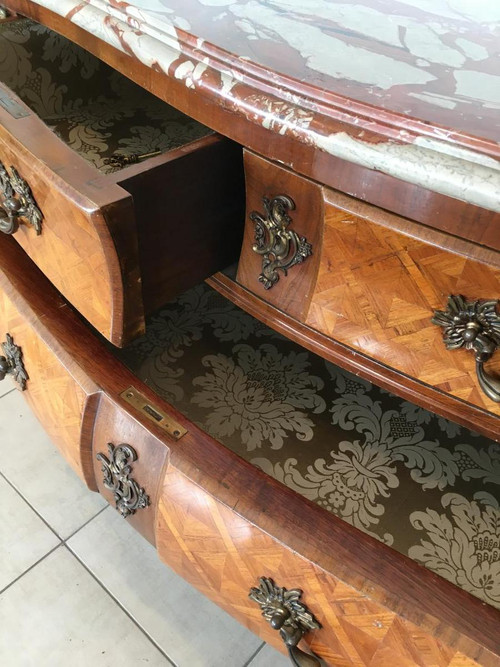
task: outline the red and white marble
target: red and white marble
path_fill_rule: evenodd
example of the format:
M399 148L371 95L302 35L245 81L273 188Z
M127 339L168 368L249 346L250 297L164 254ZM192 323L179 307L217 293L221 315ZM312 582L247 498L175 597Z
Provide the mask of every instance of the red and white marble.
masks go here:
M32 0L65 17L124 52L206 94L255 123L346 160L497 212L500 206L500 3L489 0L182 0Z

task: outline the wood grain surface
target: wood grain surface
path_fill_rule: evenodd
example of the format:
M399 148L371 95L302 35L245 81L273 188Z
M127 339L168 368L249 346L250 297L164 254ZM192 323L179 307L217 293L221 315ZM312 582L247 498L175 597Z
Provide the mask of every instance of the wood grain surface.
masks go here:
M393 619L387 642L399 636L401 618L417 626L401 638L398 656L408 650L416 661L415 641L426 655L441 655L453 665L470 664L456 652L485 665L499 665L500 648L498 638L500 613L472 596L300 496L233 454L162 400L127 370L63 300L13 239L2 235L0 239L0 287L18 313L28 327L35 329L37 338L57 356L59 368L74 379L90 406L83 421L80 450L88 453L88 477L94 478L94 464L89 455L95 430L96 445L109 438L137 446L141 464L133 468L141 484L149 487L149 475L160 482L156 527L157 546L164 557L185 565L185 576L198 578L199 561L213 573L203 578L204 586L221 579L220 569L226 561L240 596L230 600L215 591L212 596L242 620L248 608L246 587L255 585L257 580L241 583L244 574L275 576L280 585L289 586L284 576L290 571L293 580L304 587L306 599L324 619L324 597L316 582L323 584L335 613L347 613L348 600L357 601L356 622L360 628L371 624L361 617L365 614L387 614L378 620ZM131 384L189 431L177 442L119 397ZM244 545L244 535L258 538L259 552L253 563L243 565L242 574L235 574L230 563L239 562L240 552L231 542ZM355 628L351 632L352 657L376 645ZM324 643L331 654L339 650L335 634L321 640L319 631L312 642L318 651ZM185 532L184 548L166 540L170 525ZM251 609L248 621L268 638L271 632ZM163 485L160 460L168 460L168 474ZM75 459L74 444L68 452L66 444L61 451L68 460ZM12 334L24 344L23 334L14 321ZM215 531L211 511L223 533L224 541ZM94 420L99 400L103 402L97 425ZM348 656L342 664L364 664ZM59 429L57 436L67 441L67 431ZM240 538L228 536L233 524ZM297 563L309 579L299 578ZM203 499L199 509L196 504L195 497ZM210 544L216 554L211 561ZM49 395L45 400L60 401ZM382 652L378 665L384 665ZM200 549L205 556L195 557Z
M119 346L143 329L143 317L136 231L132 198L122 188L99 177L97 172L58 138L40 119L17 98L18 103L28 112L26 116L16 119L0 106L0 158L6 167L15 166L30 186L36 201L44 216L39 237L29 225L21 225L14 237L53 283L97 330Z
M469 648L474 658L468 657L367 596L309 561L305 560L239 515L237 509L225 506L172 467L168 467L159 506L157 529L157 545L160 557L178 573L257 634L280 650L285 652L281 637L262 617L260 607L248 598L250 587L257 585L261 576L271 577L277 585L288 589L298 588L304 591L303 601L321 624L321 629L308 633L304 642L331 667L350 666L408 666L412 665L440 667L500 664L497 658L470 644ZM457 635L448 636L455 642Z
M31 408L52 441L59 449L66 460L82 480L91 488L95 489L91 452L91 425L94 417L97 403L95 394L91 393L91 385L82 386L65 366L62 359L58 358L57 342L43 341L40 336L36 313L21 315L18 310L18 296L11 300L4 291L7 278L0 267L0 342L5 341L4 332L8 332L13 338L15 344L21 347L24 365L29 376L26 389L23 394ZM1 386L6 392L13 381L8 375Z
M476 375L474 355L466 350L448 351L444 347L441 328L430 322L435 309L445 309L449 294L461 294L470 300L500 298L500 257L498 253L419 225L298 177L293 173L246 152L247 196L246 230L237 275L237 282L266 302L309 327L310 348L324 356L324 344L329 340L342 344L386 367L400 373L400 384L404 385L411 378L484 411L500 416L500 406L491 400L480 390ZM320 194L323 206L297 206L291 226L301 235L304 229L313 230L318 241L313 246L313 256L292 269L267 291L258 280L260 258L253 250L254 224L249 218L260 193L279 192L301 201L308 188L311 197ZM500 373L500 352L486 365L492 373ZM498 440L500 432L498 425L487 434ZM315 336L316 331L327 338L320 341ZM265 322L273 324L269 311ZM431 409L439 411L439 402Z
M97 487L99 491L112 507L117 507L112 492L104 486L101 464L96 458L99 453L103 454L109 459L107 444L110 443L117 447L122 444L130 445L135 451L138 459L130 464L132 470L130 477L142 488L149 498L149 506L139 509L126 519L151 543L155 545L155 519L164 466L168 453L168 448L159 440L147 431L125 410L119 406L106 394L102 394L98 408L93 431L93 450L92 457Z

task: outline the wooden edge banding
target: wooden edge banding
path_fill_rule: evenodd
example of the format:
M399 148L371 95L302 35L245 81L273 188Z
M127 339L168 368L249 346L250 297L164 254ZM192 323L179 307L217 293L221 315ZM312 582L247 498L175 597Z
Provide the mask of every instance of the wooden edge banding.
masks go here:
M488 664L486 652L498 652L498 628L500 624L500 612L346 523L266 475L229 451L164 401L126 369L63 301L36 266L30 263L21 249L12 238L1 236L0 241L1 284L10 298L15 298L19 312L53 351L86 393L90 396L88 418L82 423L87 433L93 428L92 415L100 392L105 392L111 402L128 415L127 419L139 425L165 448L165 462L158 475L160 485L168 465L176 468L206 492L276 540L363 593L416 624L448 644L473 657L484 654L484 664ZM129 406L118 395L136 381L143 393L188 429L188 433L177 442Z
M94 427L101 399L101 393L97 392L87 396L82 417L81 427L80 448L80 454L81 466L86 484L90 490L97 492L98 490L94 472L94 465L92 457L92 448Z
M293 552L395 613L413 623L449 646L488 666L498 667L498 629L500 621L500 612L382 543L341 520L244 461L206 436L204 441L197 439L184 443L184 448L172 447L168 470L175 470L205 493Z
M428 226L394 214L389 211L374 206L333 189L323 187L324 203L345 211L366 220L427 244L441 249L487 265L500 270L500 254L496 251Z
M394 370L318 332L292 318L277 308L264 302L223 274L218 273L205 281L212 287L239 307L288 338L327 360L416 404L488 437L496 441L500 440L499 418L493 414L453 397Z

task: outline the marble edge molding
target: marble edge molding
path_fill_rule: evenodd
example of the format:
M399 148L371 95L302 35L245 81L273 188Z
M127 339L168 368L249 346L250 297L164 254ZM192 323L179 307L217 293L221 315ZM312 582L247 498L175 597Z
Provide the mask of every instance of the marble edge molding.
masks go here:
M500 161L478 149L481 140L471 138L472 147L460 145L459 140L453 141L455 132L426 125L424 133L415 130L419 123L409 118L404 124L408 129L396 127L391 119L395 114L377 110L376 118L368 117L369 104L364 114L357 112L364 105L355 103L340 108L279 85L280 75L273 72L267 81L257 75L259 67L224 52L196 37L183 32L165 20L157 28L151 25L144 14L138 10L136 16L124 13L119 4L111 4L105 0L31 0L36 4L53 11L121 51L181 82L187 87L208 96L220 105L277 134L290 137L340 159L377 171L418 186L496 212L500 212ZM133 1L126 6L133 9Z

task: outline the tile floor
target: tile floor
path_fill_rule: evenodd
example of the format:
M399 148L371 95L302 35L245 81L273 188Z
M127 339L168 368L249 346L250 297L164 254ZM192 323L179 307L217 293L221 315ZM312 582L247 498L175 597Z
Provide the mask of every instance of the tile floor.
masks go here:
M287 667L290 663L160 563L153 548L137 535L122 518L97 495L88 491L65 463L32 414L18 390L6 391L5 383L0 390L0 666L5 667L130 667L138 665L192 667Z

